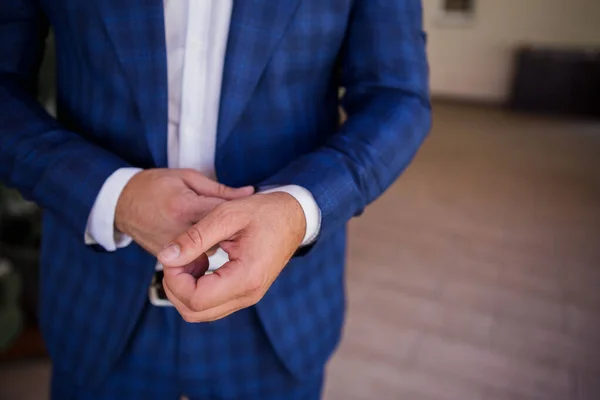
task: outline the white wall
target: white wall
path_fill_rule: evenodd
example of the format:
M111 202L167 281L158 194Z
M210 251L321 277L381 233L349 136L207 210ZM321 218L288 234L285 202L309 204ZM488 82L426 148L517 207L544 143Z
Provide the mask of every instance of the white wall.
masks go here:
M438 0L422 0L424 8L424 24L429 36L428 50L431 67L431 89L433 95L448 96L488 101L503 101L508 95L512 73L513 50L521 43L550 45L555 46L600 46L600 0L476 0L476 15L472 25L463 27L445 27L437 23Z

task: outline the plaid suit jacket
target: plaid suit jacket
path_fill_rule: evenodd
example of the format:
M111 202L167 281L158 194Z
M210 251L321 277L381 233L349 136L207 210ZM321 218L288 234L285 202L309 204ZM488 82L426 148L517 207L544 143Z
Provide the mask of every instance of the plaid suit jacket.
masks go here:
M343 320L346 223L385 190L409 163L430 128L427 67L420 0L235 0L222 85L216 159L218 180L229 185L299 184L311 191L322 211L322 230L317 243L293 259L256 307L267 334L284 364L296 375L319 370L338 342ZM40 318L48 349L61 369L71 371L82 383L101 378L123 350L145 302L155 260L135 244L110 254L84 244L84 231L89 211L104 180L119 167L166 167L167 81L162 0L13 0L0 3L0 179L44 207ZM35 81L49 24L53 27L57 50L57 119L50 118L34 100ZM349 119L338 127L338 87L346 87L343 105Z

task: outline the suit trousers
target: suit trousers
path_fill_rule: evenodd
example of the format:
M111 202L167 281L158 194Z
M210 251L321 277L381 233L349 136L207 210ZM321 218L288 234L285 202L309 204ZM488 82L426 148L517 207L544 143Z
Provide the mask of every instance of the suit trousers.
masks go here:
M97 387L81 387L74 384L68 373L58 370L53 371L51 390L52 400L87 399L155 399L166 400L186 397L191 400L218 399L262 399L311 400L320 399L324 373L299 379L291 374L277 356L263 329L254 307L239 311L219 321L195 324L185 322L173 307L156 307L148 303L124 352L105 380ZM105 333L110 336L110 326Z

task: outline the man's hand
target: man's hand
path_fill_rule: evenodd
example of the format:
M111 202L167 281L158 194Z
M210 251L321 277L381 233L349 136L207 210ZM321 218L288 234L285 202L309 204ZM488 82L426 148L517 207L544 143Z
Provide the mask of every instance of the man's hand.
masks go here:
M222 318L238 310L254 305L261 299L300 245L306 230L306 222L303 210L294 197L286 193L278 192L267 194L259 194L219 205L203 219L177 238L159 254L159 261L163 264L165 277L163 284L168 297L187 322L204 322ZM230 261L210 275L203 275L200 259L204 258L204 252L218 244L228 254Z
M138 173L130 180L121 193L116 207L115 224L117 230L130 236L150 253L155 255L168 243L175 237L185 231L219 205L226 201L240 198L251 195L253 191L252 187L234 189L218 183L191 169L150 169Z

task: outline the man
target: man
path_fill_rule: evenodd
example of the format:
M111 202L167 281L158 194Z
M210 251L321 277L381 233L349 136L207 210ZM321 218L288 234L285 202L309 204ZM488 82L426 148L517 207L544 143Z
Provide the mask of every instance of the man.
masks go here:
M324 366L339 340L343 320L346 223L387 188L411 160L429 129L428 77L420 0L187 0L13 0L0 4L0 179L44 207L41 277L40 323L53 364L52 396L57 399L81 398L208 399L312 399L320 397ZM34 100L35 80L49 24L53 28L57 50L57 120L50 118ZM174 307L163 307L148 299L150 281L161 279L155 270L157 256L164 267L164 290ZM213 274L204 275L208 263L205 253L220 246L230 260ZM345 87L344 107L349 119L338 127L338 87Z

